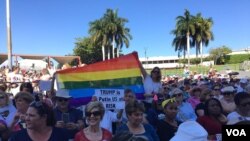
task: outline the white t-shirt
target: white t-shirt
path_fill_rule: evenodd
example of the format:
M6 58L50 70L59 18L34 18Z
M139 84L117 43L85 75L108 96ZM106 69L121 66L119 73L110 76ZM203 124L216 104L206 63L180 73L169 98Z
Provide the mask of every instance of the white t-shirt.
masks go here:
M234 111L235 112L230 112L232 113L228 114L227 118L228 120L227 124L230 125L234 124L240 121L246 120L250 120L250 117L245 117L240 115L238 112Z
M11 104L6 105L5 107L1 107L0 110L0 120L4 120L9 128L10 126L12 121L16 113L16 108ZM5 114L3 113L7 112L8 113L6 117L4 116Z
M162 87L162 86L161 82L154 82L151 77L150 75L147 75L145 79L144 80L144 86L145 94L151 94L153 93L158 94L160 90ZM146 97L145 100L145 102L150 103L152 103L153 97Z
M13 73L9 73L7 77L9 77L7 78L11 80L10 81L11 83L16 82L23 82L23 76L19 74L16 74L12 72Z
M112 122L116 122L122 120L117 118L117 113L107 110L106 110L104 114L103 118L100 124L102 128L104 128L108 130L112 133Z

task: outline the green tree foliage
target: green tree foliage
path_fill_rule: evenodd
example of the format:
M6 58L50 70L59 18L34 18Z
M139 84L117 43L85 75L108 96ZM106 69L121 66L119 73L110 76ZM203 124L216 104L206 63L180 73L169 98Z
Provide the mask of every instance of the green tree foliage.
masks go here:
M176 25L175 29L171 31L171 34L175 35L175 37L172 42L172 46L176 47L175 48L175 51L178 51L178 55L182 51L185 59L186 55L187 52L188 56L188 64L190 64L189 61L190 63L189 53L190 47L195 47L196 45L197 58L200 51L201 55L200 61L194 61L190 62L193 63L197 64L197 62L202 62L202 49L203 45L208 46L210 40L213 40L213 34L211 30L213 23L213 22L212 18L203 18L199 12L196 16L191 15L189 11L185 9L184 16L178 16L176 19Z
M75 43L75 47L73 51L75 55L77 55L81 57L81 62L87 64L95 63L96 62L102 61L102 53L100 45L99 46L92 43L91 39L88 37L84 37L86 38L78 38L76 42Z
M241 63L247 60L250 60L250 54L237 54L233 55L226 55L226 58L225 59L227 64L234 64Z
M203 54L203 46L208 46L209 42L209 41L214 39L213 34L211 30L213 23L213 21L211 17L206 19L202 17L201 13L198 13L194 18L195 29L195 33L192 37L192 46L196 46L196 57L198 57L198 53L202 54L201 55L200 60L201 64L203 62L202 58Z
M176 17L176 26L174 30L171 33L175 35L175 37L172 44L175 46L175 50L182 51L186 52L187 50L188 58L188 67L190 64L190 41L191 43L190 36L193 35L194 35L195 31L194 19L194 15L193 17L188 10L185 10L184 15L185 16L180 16ZM183 39L185 39L186 37L186 46L183 46ZM182 41L177 41L177 40L181 40Z
M211 49L210 48L209 54L212 59L213 59L215 64L225 64L226 60L226 55L232 52L232 51L229 47L225 46L221 46L223 47L219 47Z
M90 23L90 27L89 31L91 38L92 42L96 44L101 44L103 56L103 60L105 60L105 53L107 52L108 54L108 59L110 59L110 53L114 58L115 54L115 46L117 51L117 56L119 56L120 48L122 48L124 44L128 47L129 47L129 42L132 38L132 37L129 32L130 32L130 28L125 27L125 25L128 21L127 19L119 17L118 14L117 10L107 9L107 10L103 17ZM111 53L110 48L112 48L111 51L112 49ZM106 48L108 51L105 51Z

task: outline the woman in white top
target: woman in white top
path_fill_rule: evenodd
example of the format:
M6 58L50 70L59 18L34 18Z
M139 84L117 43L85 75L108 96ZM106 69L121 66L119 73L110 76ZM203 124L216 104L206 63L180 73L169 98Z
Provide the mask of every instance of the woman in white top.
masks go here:
M154 95L158 94L158 92L159 94L162 88L161 77L162 79L161 71L159 67L154 67L151 72L149 76L143 67L142 69L142 73L144 77L144 87L145 93L144 95L145 99L144 103L147 110L151 105L153 100Z

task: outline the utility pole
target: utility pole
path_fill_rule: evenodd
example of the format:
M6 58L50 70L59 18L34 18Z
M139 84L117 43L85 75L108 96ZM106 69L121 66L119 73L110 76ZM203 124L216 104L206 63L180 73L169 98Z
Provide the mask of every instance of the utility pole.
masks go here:
M147 68L148 61L147 63L148 59L147 61L147 48L146 47L144 48L145 52L145 65L146 63L145 68Z
M11 30L11 25L10 10L10 0L6 0L6 13L7 29L7 41L8 57L8 66L11 71L12 69L12 45Z

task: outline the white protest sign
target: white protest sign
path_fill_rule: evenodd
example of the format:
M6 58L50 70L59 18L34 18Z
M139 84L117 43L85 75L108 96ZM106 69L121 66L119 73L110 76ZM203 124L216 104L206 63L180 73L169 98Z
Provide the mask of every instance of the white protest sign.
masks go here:
M39 83L39 87L41 91L49 91L51 89L51 85L52 81L48 80L40 80Z
M98 101L102 102L103 103L105 108L108 109L124 109L125 103L123 99L124 95L124 89L95 89L95 96L97 97Z

